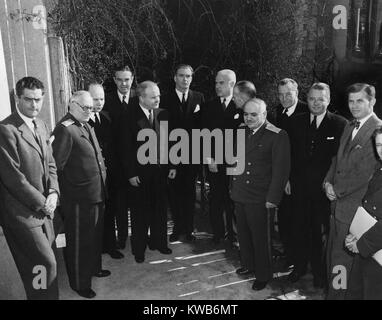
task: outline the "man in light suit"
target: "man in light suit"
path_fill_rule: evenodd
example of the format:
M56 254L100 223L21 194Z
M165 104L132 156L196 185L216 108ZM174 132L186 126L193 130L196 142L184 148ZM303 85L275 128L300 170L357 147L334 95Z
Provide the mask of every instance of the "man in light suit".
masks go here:
M369 84L358 83L349 87L347 91L349 108L354 118L353 122L347 125L341 138L338 152L331 165L323 184L327 197L332 203L333 214L330 219L330 230L328 242L327 257L329 284L328 299L345 299L347 292L347 283L353 264L354 256L345 249L344 244L351 222L358 207L362 204L362 199L366 192L369 180L374 172L377 161L371 137L374 131L382 122L372 111L375 104L375 88Z
M211 159L204 159L210 163L208 165L207 178L210 184L210 218L213 234L213 243L217 245L225 238L225 231L230 243L234 242L233 224L234 212L234 204L229 195L229 188L230 178L226 173L227 168L226 163L216 163L217 153L225 154L224 149L225 142L223 141L222 145L212 146L211 155ZM237 108L233 100L233 92L236 82L236 75L234 71L227 69L219 71L216 76L215 83L215 88L217 97L209 101L203 106L201 115L202 129L207 129L211 131L218 129L222 130L229 129L236 130L243 121L243 110ZM225 213L225 219L226 225L224 225L224 211Z
M102 249L104 202L106 197L105 181L106 177L106 170L101 152L95 133L88 123L93 107L93 100L88 91L79 91L74 93L70 100L69 111L59 122L54 130L53 154L57 164L57 169L61 193L61 212L63 216L66 239L66 246L64 250L64 255L71 288L81 296L87 298L93 298L96 294L91 287L91 276L100 277L110 276L110 271L102 269L102 259L101 255Z
M192 154L192 140L190 140L189 157L190 163L182 163L177 166L177 174L174 180L169 181L169 202L174 224L173 232L170 236L170 241L173 242L178 240L180 236L184 236L184 241L192 241L196 239L193 235L196 192L195 186L197 173L200 166L191 164ZM200 109L204 101L204 97L202 93L190 89L193 73L193 68L189 65L182 64L176 67L174 78L175 88L162 98L160 104L161 108L168 110L171 126L171 130L176 129L182 129L186 130L191 138L192 129L196 129L200 128Z
M287 277L290 281L295 282L306 273L309 260L314 278L313 283L315 287L323 287L326 282L326 273L323 242L323 234L327 238L329 230L330 203L322 189L322 182L331 164L332 158L336 155L343 130L347 122L343 117L332 113L327 110L330 102L330 87L324 83L314 83L309 91L307 99L310 112L295 116L290 122L291 160L292 166L290 179L293 208L291 219L292 233L291 233L294 267L293 272Z
M53 219L59 192L55 163L49 143L49 131L45 123L37 117L42 108L44 93L44 87L41 81L32 77L24 77L16 83L16 93L17 107L15 112L0 123L0 172L4 233L18 269L25 288L28 299L58 299L57 274L56 260L54 252L55 246L54 242L55 236L53 226ZM45 278L40 278L41 286L38 278L39 274Z

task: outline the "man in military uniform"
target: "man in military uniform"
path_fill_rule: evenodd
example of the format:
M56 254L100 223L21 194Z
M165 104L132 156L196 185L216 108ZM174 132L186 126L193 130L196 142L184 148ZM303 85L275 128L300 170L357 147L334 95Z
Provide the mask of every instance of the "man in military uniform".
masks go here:
M240 275L248 274L254 272L256 279L253 284L253 290L262 290L272 278L272 269L270 244L270 210L275 209L280 203L290 172L290 147L287 133L266 121L267 114L265 101L255 98L248 101L244 106L244 125L241 130L246 130L245 153L245 159L237 159L240 162L237 167L244 167L245 169L242 174L233 177L231 195L235 205L242 267L235 271ZM242 144L238 140L238 147Z
M100 148L94 131L87 122L93 109L93 99L88 91L79 91L74 93L70 101L69 112L57 125L53 133L55 138L53 142L53 154L57 164L58 177L61 190L61 212L63 216L66 238L66 245L64 253L70 285L79 295L88 298L93 298L96 294L91 288L91 276L102 277L110 275L110 271L101 269L102 261L101 254L103 226L104 204L106 195L105 186L106 171Z

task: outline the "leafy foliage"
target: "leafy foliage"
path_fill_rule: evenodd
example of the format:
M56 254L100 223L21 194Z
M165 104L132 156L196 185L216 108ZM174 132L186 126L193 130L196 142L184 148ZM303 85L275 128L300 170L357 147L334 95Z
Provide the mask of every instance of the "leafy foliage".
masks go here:
M207 97L213 97L214 76L219 69L230 68L236 71L239 80L246 79L254 82L260 94L270 105L275 104L275 87L278 80L284 77L293 77L306 89L316 80L324 80L330 82L332 55L330 46L322 40L327 36L325 26L328 22L320 18L325 15L325 1L283 0L110 0L61 0L50 14L51 20L58 35L62 36L66 45L75 89L79 88L89 79L108 79L113 66L125 63L133 67L139 81L148 79L161 80L161 87L166 90L173 84L172 71L175 65L181 62L191 64L196 71L193 84L196 89L204 92Z

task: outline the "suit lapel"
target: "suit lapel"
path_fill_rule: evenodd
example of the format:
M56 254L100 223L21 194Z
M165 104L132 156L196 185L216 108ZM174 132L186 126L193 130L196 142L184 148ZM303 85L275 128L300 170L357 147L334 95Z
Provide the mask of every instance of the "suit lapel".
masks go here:
M18 129L21 133L22 136L24 140L34 148L39 154L41 158L43 158L43 154L41 149L39 145L38 145L34 136L31 130L30 129L21 118L20 118L22 122Z
M371 116L366 122L360 129L357 134L353 140L350 144L350 148L349 152L350 152L358 145L363 146L368 139L369 139L373 132L375 128L375 121L374 116Z

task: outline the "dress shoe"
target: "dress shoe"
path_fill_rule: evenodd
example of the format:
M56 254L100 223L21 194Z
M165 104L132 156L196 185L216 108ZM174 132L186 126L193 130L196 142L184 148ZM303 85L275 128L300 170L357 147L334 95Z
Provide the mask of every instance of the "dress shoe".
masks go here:
M194 235L190 234L186 234L185 237L185 241L187 242L191 242L196 241L196 237Z
M297 282L305 273L300 272L296 270L293 270L288 276L288 280L293 283Z
M76 292L82 297L90 299L94 298L96 295L96 294L90 287L89 289L77 290L73 290Z
M179 240L179 235L175 233L172 233L169 238L170 243L171 242L175 242Z
M112 275L110 274L112 273L108 270L102 270L100 271L93 276L100 278L105 277Z
M252 273L251 271L243 267L240 267L242 268L238 268L236 271L236 274L241 275L248 275Z
M172 250L170 248L166 247L164 248L157 248L158 251L162 254L163 254L167 255L172 254Z
M135 256L135 261L138 263L143 263L145 261L145 257L143 256Z
M119 249L124 250L126 247L126 242L124 241L118 241L117 245L117 249Z
M116 250L112 250L112 251L107 252L110 256L111 258L116 259L120 259L124 258L124 256L120 251Z
M260 281L256 280L254 280L252 287L253 290L257 291L261 290L265 288L267 284L267 282Z

